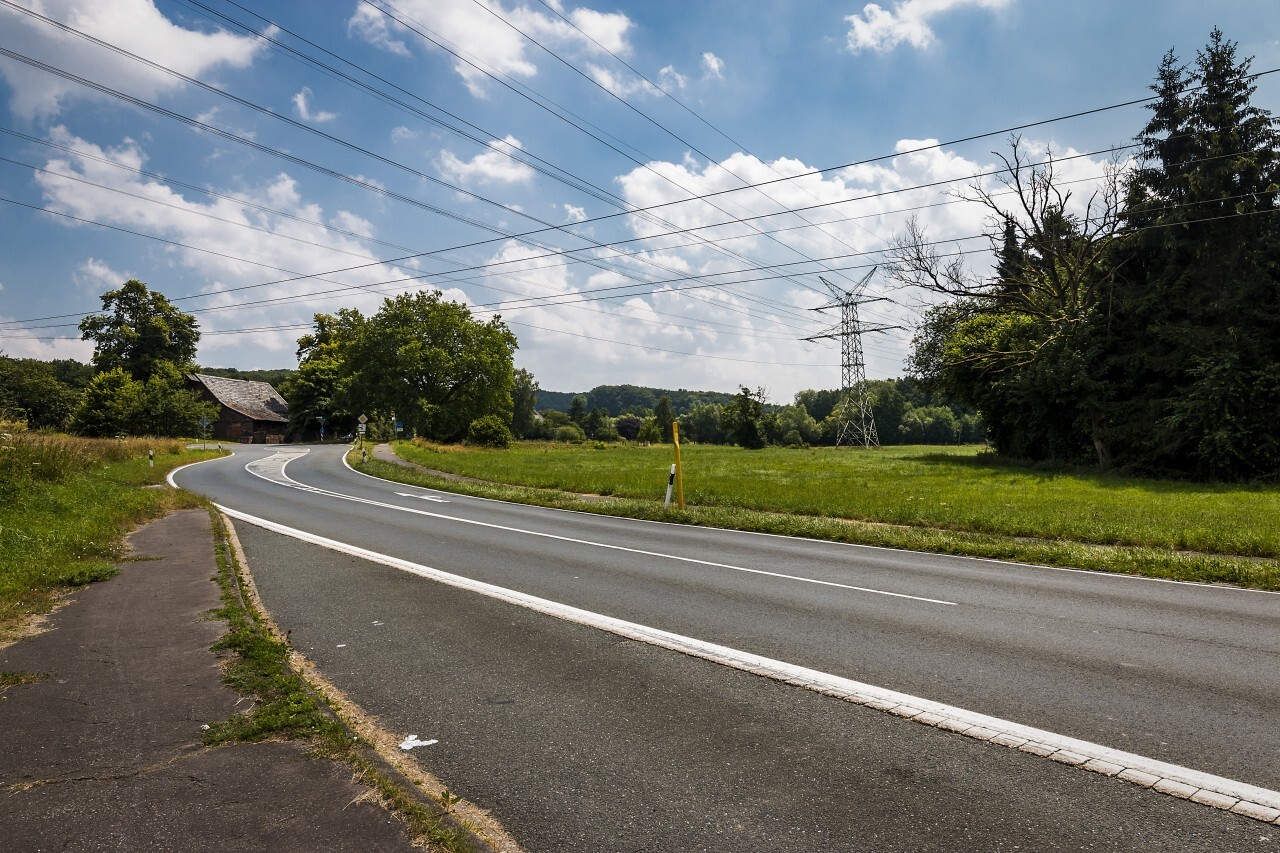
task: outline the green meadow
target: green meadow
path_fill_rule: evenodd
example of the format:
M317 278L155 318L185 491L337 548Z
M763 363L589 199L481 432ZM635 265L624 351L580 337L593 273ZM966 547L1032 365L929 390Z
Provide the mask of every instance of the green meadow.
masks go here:
M438 487L591 510L945 552L1280 589L1280 524L1280 488L1151 480L1079 471L1050 470L1009 463L975 447L822 448L746 450L724 446L686 445L681 448L686 512L660 510L674 449L669 446L521 444L502 450L435 445L419 441L394 445L400 457L431 469L524 488L526 495L500 494L492 487L432 481ZM379 475L405 479L406 473L377 465ZM608 502L578 500L582 494L616 497Z

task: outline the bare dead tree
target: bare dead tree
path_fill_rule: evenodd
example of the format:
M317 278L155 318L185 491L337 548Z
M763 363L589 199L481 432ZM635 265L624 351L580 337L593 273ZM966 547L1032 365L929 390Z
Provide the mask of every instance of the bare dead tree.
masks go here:
M908 220L906 230L892 238L886 274L900 285L959 299L974 299L1008 307L1055 324L1074 321L1098 302L1104 282L1114 273L1112 245L1120 236L1121 164L1113 159L1085 202L1082 213L1071 213L1073 193L1059 178L1052 150L1042 161L1032 162L1020 137L1013 136L1008 154L995 153L1004 167L997 178L998 189L978 182L955 197L987 208L986 234L998 255L1006 227L1011 227L1025 262L1003 279L985 278L970 271L962 254L944 254L939 243L932 242L916 216Z

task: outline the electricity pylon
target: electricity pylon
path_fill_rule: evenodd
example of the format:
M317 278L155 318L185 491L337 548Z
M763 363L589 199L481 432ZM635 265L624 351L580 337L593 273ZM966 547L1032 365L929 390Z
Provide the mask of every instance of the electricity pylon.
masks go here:
M839 420L836 445L860 443L865 448L880 447L870 399L866 386L865 365L861 337L865 333L880 333L902 327L883 325L863 325L858 318L858 306L874 302L888 301L886 297L864 298L865 288L875 272L874 268L849 291L842 290L823 278L818 277L834 297L833 302L811 310L826 311L837 307L841 309L841 321L827 331L802 339L808 341L824 339L840 339L842 346L842 394L835 410Z

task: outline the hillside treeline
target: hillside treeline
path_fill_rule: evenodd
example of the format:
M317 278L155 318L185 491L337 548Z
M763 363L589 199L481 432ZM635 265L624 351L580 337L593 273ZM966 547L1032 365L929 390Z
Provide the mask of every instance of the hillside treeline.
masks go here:
M1280 185L1280 134L1270 113L1251 104L1256 87L1249 60L1237 60L1236 46L1216 30L1192 62L1183 63L1171 50L1159 65L1147 121L1136 136L1136 160L1115 163L1088 198L1073 197L1081 183L1062 180L1052 156L1043 157L1016 137L1005 159L1004 188L973 186L965 198L987 209L997 261L993 277L975 278L955 255L931 242L915 221L897 240L891 273L898 281L950 297L926 314L915 338L913 374L952 399L974 405L987 422L989 439L1000 454L1035 460L1087 461L1132 472L1214 479L1275 478L1280 470L1280 217L1275 216Z
M672 442L671 422L678 421L682 440L749 447L836 445L843 420L836 411L842 395L839 390L806 390L798 393L791 404L781 406L764 403L763 392L743 388L737 395L714 392L671 391L629 386L602 386L584 394L569 395L565 409L543 408L537 417L517 420L517 433L526 438L613 441L617 439ZM952 444L981 442L986 429L974 409L937 398L920 382L911 378L868 381L865 388L872 402L880 444ZM536 398L541 405L547 392L536 391ZM612 411L605 403L615 402Z

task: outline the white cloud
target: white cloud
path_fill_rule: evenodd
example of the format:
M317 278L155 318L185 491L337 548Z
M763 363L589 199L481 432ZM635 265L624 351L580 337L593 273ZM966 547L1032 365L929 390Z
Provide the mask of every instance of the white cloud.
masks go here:
M704 73L707 78L723 79L723 71L724 65L723 60L712 52L708 51L703 53L701 58L701 62Z
M628 55L632 49L626 37L633 23L623 13L604 13L586 8L576 8L567 15L574 26L549 13L541 12L523 4L508 9L500 0L402 0L396 5L405 19L411 18L462 57L453 59L453 68L474 96L485 97L488 73L527 78L535 77L539 69L530 55L530 42L503 20L555 51L600 56L603 47L619 55ZM359 4L348 22L348 32L396 55L410 55L410 47L432 51L439 50L368 4Z
M338 116L334 113L325 111L312 111L309 102L314 95L309 87L305 87L293 96L292 101L296 115L305 122L322 123L332 121Z
M534 173L533 169L497 150L491 148L484 151L469 160L464 161L447 149L442 151L437 161L437 166L442 176L455 183L494 184L505 184L526 183L533 179ZM491 145L498 149L520 150L521 144L518 139L509 135L502 141L495 140Z
M269 361L291 364L299 331L289 330L249 336L215 333L220 330L308 322L314 312L351 306L367 313L377 310L383 296L400 288L427 285L394 285L381 294L360 289L407 276L404 271L382 264L367 264L377 253L362 239L332 229L372 236L372 224L347 210L329 213L306 197L302 184L284 172L240 200L228 196L208 198L196 193L186 196L168 185L90 158L103 158L135 169L145 164L147 154L138 143L127 139L114 148L102 148L74 136L59 126L50 131L54 141L87 155L60 153L50 157L36 177L47 209L157 236L189 246L214 248L219 254L172 246L151 249L138 259L140 276L166 269L201 281L200 291L210 296L182 303L185 310L234 305L252 299L312 295L325 291L337 291L325 301L276 303L197 314L203 333L199 358L206 365L239 359L247 344ZM115 287L130 276L91 256L81 264L76 278L87 287L94 279ZM217 292L334 268L348 270L336 276L288 281L259 289L229 293ZM78 183L61 176L78 176L101 186ZM263 211L253 204L277 209L289 217ZM171 298L178 294L167 288L163 291Z
M585 8L579 8L572 11L568 17L580 30L606 50L621 57L629 54L631 47L626 38L627 31L631 28L631 22L627 16L621 13L603 13Z
M418 134L414 131L404 126L398 126L391 131L391 138L393 142L405 142L416 138Z
M586 213L584 208L567 204L563 205L566 216L566 222L573 223L584 221L587 217Z
M683 89L687 83L687 78L676 70L671 64L659 70L659 83L668 89Z
M589 76L603 88L622 99L636 94L651 96L660 94L660 90L646 80L636 77L629 80L625 79L620 75L592 63L587 63L586 68Z
M844 18L851 25L847 37L847 49L855 54L867 49L882 53L892 50L904 41L918 49L927 48L935 42L935 35L928 22L931 18L955 8L972 7L988 10L998 10L1010 4L1014 0L896 0L891 11L873 3L867 4L860 15L851 15Z
M135 277L132 273L120 272L114 269L106 262L96 258L90 257L80 264L73 275L73 279L79 288L87 295L96 298L106 291L119 288L123 283Z
M30 0L26 3L38 13L186 75L198 78L216 67L245 68L266 51L268 45L252 37L237 36L227 32L201 32L176 26L148 0L115 0L109 3L98 0ZM10 44L19 46L20 52L101 84L149 100L184 85L180 80L55 28L25 14L0 7L0 26ZM12 86L11 109L24 120L49 120L58 114L67 98L99 97L77 84L6 58L0 60L0 71Z

